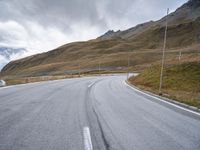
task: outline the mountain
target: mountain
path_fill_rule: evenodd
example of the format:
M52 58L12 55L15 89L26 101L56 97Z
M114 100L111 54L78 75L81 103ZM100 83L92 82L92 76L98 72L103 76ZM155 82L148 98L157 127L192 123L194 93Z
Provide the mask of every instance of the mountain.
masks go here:
M168 23L170 26L188 22L195 21L200 15L200 0L190 0L185 4L183 5L174 12L168 15ZM152 21L137 25L137 26L124 31L120 31L114 32L113 30L109 30L108 32L98 38L100 39L117 38L117 37L124 38L130 38L131 36L135 36L149 29L154 26L154 27L161 26L165 26L165 24L166 16L161 19L162 20L156 21L157 22Z
M1 71L2 67L6 65L12 58L13 57L17 56L15 55L19 56L25 53L27 51L23 48L18 48L4 47L0 47L0 59L1 57L0 62L0 69Z
M124 39L128 38L132 36L135 36L147 30L155 24L153 23L155 22L151 21L146 23L140 24L134 27L124 31L117 30L119 31L115 32L112 30L110 30L103 35L98 38L99 39L104 40L106 39L119 38L119 37Z
M0 47L0 55L6 58L6 59L10 59L11 57L12 56L17 54L21 54L27 51L23 48L16 48L4 47Z
M3 77L7 75L20 77L21 76L33 76L50 75L72 73L78 73L78 68L82 72L89 72L97 70L100 63L101 65L101 70L106 71L127 71L127 59L130 58L130 69L138 71L138 70L142 70L148 67L153 63L159 63L162 53L163 42L165 27L166 16L157 21L152 21L141 24L127 30L115 32L111 30L96 39L85 42L75 42L64 45L46 53L39 54L11 62L4 67L1 73ZM167 60L175 60L181 50L184 54L184 60L187 61L199 59L200 37L200 0L190 0L168 16L168 20L169 24L167 36Z
M110 30L108 31L103 35L98 38L99 39L103 40L108 39L110 39L116 37L120 37L121 33L121 32L119 29L116 33L114 30Z
M174 12L169 15L168 21L169 25L174 25L187 22L193 21L197 19L200 15L200 0L189 0L189 1L179 8ZM165 21L166 17L164 17L164 18L158 21L157 23L163 25L165 25Z

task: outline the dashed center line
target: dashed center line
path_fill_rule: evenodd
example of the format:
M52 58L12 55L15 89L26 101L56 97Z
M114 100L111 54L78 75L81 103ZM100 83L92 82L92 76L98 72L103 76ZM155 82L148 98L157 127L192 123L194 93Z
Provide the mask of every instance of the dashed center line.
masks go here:
M89 86L88 84L88 88L89 88L95 84L95 82L92 82Z
M84 150L93 150L93 148L91 138L90 131L89 127L84 127L83 130L84 144Z

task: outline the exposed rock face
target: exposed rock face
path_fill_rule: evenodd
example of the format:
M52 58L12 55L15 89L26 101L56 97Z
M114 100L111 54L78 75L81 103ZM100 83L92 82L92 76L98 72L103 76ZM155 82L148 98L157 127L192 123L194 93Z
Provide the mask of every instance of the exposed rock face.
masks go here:
M103 40L113 38L116 37L114 38L120 37L121 31L119 30L115 32L114 30L110 30L103 35L98 38Z
M176 25L191 21L192 20L193 20L197 19L200 15L200 0L192 0L188 1L188 2L184 4L180 7L174 12L170 14L169 13L168 20L168 24L171 25ZM161 26L165 26L166 16L161 19L162 20L157 21L157 24Z
M124 31L121 31L119 30L115 32L112 30L110 30L103 35L98 38L99 39L106 40L104 39L119 38L125 39L136 35L141 33L142 32L143 32L148 29L154 25L154 22L152 21L148 21L150 22L143 23L131 28Z
M184 6L192 7L195 8L200 7L200 0L189 0L188 3L187 2Z

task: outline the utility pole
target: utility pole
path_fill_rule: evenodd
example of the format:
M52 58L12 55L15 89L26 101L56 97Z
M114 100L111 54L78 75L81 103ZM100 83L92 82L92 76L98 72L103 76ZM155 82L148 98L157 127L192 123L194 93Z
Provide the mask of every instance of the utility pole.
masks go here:
M166 44L167 36L168 22L169 8L167 10L166 23L165 32L164 39L163 52L161 66L160 81L159 91L159 95L162 95L162 91L163 81L163 73L165 60L165 56Z

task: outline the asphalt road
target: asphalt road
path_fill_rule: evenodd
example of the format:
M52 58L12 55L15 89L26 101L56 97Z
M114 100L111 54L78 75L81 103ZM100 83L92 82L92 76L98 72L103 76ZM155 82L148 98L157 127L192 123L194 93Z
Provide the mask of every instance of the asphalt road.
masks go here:
M199 115L155 99L129 87L124 84L125 76L118 76L91 77L76 79L70 79L30 84L10 87L0 89L0 150L93 150L183 150L200 150L200 119Z

